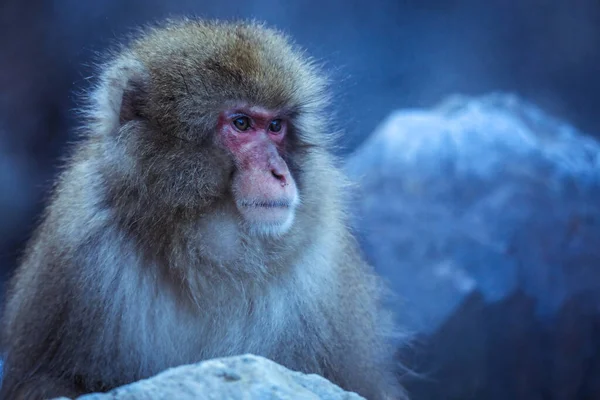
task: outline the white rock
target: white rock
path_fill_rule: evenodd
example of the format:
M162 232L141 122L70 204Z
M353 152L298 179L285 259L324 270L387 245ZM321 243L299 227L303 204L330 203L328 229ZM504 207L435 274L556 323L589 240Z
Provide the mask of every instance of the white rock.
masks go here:
M123 386L106 393L97 393L80 396L78 400L194 400L280 399L309 400L358 400L363 398L354 393L347 392L320 376L312 374L308 375L293 371L265 358L252 355L245 355L209 360L196 364L177 367L165 371L154 377Z

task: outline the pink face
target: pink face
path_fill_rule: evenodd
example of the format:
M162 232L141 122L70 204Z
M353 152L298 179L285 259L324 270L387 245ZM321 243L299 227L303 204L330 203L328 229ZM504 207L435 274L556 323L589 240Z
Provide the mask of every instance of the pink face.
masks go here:
M293 223L295 209L299 200L295 182L282 155L286 149L288 122L285 117L276 112L256 107L242 107L227 110L220 115L218 127L221 142L234 156L237 168L232 183L232 191L237 208L253 232L264 234L281 234L286 232Z

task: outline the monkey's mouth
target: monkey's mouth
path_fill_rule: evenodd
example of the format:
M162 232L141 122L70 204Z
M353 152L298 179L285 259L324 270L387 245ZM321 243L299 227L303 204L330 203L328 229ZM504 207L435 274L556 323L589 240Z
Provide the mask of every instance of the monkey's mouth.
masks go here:
M239 211L249 227L251 232L263 234L280 234L288 230L293 223L295 212L294 202L284 199L279 200L244 200L236 202Z
M280 200L278 201L243 201L238 204L242 207L253 208L278 209L289 209L291 205L289 201Z

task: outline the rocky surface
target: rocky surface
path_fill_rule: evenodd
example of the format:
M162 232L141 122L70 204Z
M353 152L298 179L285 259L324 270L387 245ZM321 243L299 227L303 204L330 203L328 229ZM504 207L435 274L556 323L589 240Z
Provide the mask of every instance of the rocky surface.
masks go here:
M422 376L407 383L413 399L577 399L600 398L600 200L600 145L593 139L514 96L495 94L477 98L454 97L432 110L404 110L393 113L347 161L347 170L360 187L355 200L357 230L366 255L399 296L395 305L400 320L415 336L415 345L407 362Z
M196 364L173 368L163 372L154 377L121 387L106 393L91 394L78 397L78 400L140 400L144 399L162 400L208 400L265 399L314 400L318 399L329 400L357 400L364 399L355 393L347 392L318 375L308 375L292 371L263 357L251 355L240 356L209 360ZM66 400L65 397L55 400Z

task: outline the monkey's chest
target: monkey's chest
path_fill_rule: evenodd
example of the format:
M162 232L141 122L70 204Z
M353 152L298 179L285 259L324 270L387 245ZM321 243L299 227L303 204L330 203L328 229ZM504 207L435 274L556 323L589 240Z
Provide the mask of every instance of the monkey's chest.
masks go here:
M290 335L302 335L297 329L295 315L297 315L291 293L283 288L274 288L259 297L253 298L244 297L240 291L230 293L224 292L222 297L215 297L210 301L204 301L196 307L182 307L175 297L166 291L158 293L150 288L140 287L129 301L136 306L129 306L121 310L121 324L120 335L111 339L101 347L116 347L122 358L122 365L128 365L120 372L127 375L126 380L134 380L154 375L169 367L197 362L205 359L239 354L250 353L273 358L284 343L290 341Z

